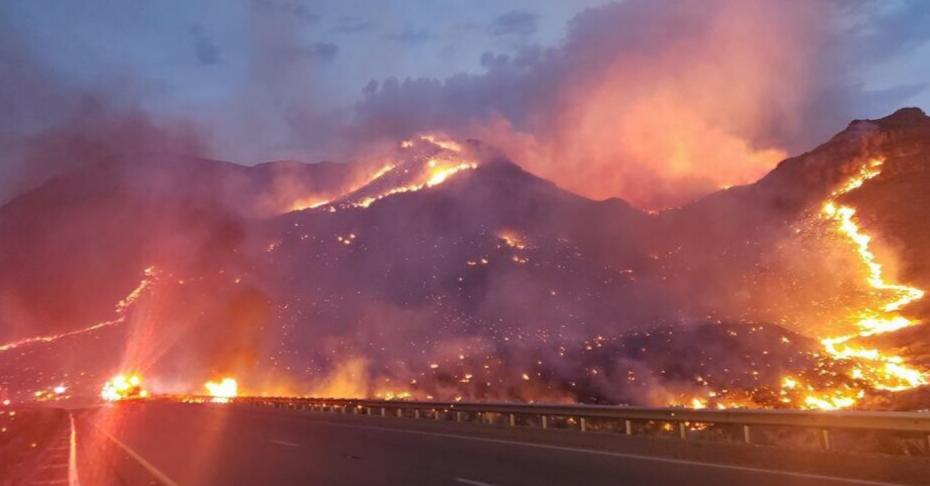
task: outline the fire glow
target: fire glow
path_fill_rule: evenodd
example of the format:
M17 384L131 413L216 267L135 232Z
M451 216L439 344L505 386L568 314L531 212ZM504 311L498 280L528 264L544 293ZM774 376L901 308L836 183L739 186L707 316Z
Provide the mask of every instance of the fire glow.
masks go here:
M898 313L902 308L924 296L924 290L901 284L890 283L885 280L882 267L870 247L871 237L862 230L855 218L856 209L836 202L839 197L857 189L880 174L884 159L873 159L863 166L858 173L845 182L823 205L822 216L836 224L838 232L852 242L860 259L868 270L866 282L879 295L891 295L891 300L881 305L866 307L851 317L858 331L849 334L821 339L821 343L827 355L836 360L853 362L854 366L850 377L866 383L872 389L888 391L903 391L927 384L926 376L922 371L910 366L899 356L884 354L881 350L858 345L853 342L857 339L888 333L919 324ZM810 387L803 401L804 408L832 409L849 408L864 396L864 390L851 389L820 391ZM795 380L786 382L794 388L800 385Z
M0 346L0 352L4 352L24 346L39 343L49 343L57 341L64 338L88 333L123 323L126 319L125 312L138 300L154 281L156 277L156 271L154 267L149 267L144 270L144 277L137 287L136 287L124 298L119 301L115 307L115 311L118 316L116 319L98 322L80 329L52 335L32 337L9 343Z
M435 158L429 160L428 164L429 168L425 173L426 180L423 182L392 188L378 195L366 197L358 201L350 203L351 206L356 207L366 208L375 202L390 196L403 193L419 191L423 189L433 187L441 184L454 175L465 170L472 170L477 168L477 164L472 162L448 163Z
M329 205L331 201L327 199L321 199L317 197L299 199L292 204L288 211L299 211L307 209L314 209ZM396 165L388 163L372 173L360 183L355 185L347 192L351 193L379 179L384 175L394 169Z
M207 381L204 386L213 403L227 403L238 395L238 384L236 380L232 378L226 377L217 382L215 381Z
M857 343L856 340L894 332L920 323L899 313L902 308L924 297L924 290L910 286L887 281L883 269L871 247L872 237L865 232L856 219L856 209L838 202L842 196L856 190L881 173L884 159L872 159L865 164L826 199L821 208L820 217L832 224L837 234L850 242L866 271L865 282L878 302L865 305L848 317L855 330L847 334L819 338L824 353L814 355L818 362L814 374L838 378L833 384L816 377L808 379L797 376L784 376L779 386L780 405L805 409L836 410L854 407L872 391L897 392L912 389L929 383L925 372L905 362L903 357L886 353L879 349ZM725 405L720 402L722 395L712 391L707 397L680 397L668 403L672 406L706 409L709 405L721 408L770 406L775 404L761 404L756 400ZM832 362L848 365L847 370L839 373L828 369Z
M439 151L426 159L421 167L411 167L411 164L399 162L389 162L370 174L359 184L355 185L339 197L332 200L326 200L315 197L300 199L294 202L288 210L293 211L325 208L332 212L338 209L353 208L368 208L374 203L394 195L415 192L440 185L462 171L477 169L478 164L472 161L463 159L462 154L465 149L462 145L455 141L428 134L400 142L401 149L413 149L419 144L426 144ZM412 181L408 180L402 184L386 188L377 193L356 197L350 196L355 192L381 180L390 174L408 174L409 171L415 174Z
M105 383L101 390L101 397L106 401L113 402L131 399L140 399L148 397L148 391L142 387L142 379L140 375L135 372L130 374L120 374Z

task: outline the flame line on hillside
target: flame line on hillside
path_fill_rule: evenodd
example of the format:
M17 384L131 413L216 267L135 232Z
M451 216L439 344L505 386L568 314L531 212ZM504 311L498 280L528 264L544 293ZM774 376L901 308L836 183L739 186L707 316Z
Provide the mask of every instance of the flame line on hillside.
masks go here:
M88 333L123 323L126 319L125 313L141 296L150 286L155 278L155 267L149 267L144 270L144 277L140 283L125 297L118 302L115 307L115 311L118 316L116 319L98 322L83 328L62 333L44 336L36 336L0 345L0 352L4 352L28 345L40 343L50 343L64 338Z
M460 172L467 170L475 170L478 166L477 162L461 159L460 155L464 150L463 146L457 142L429 134L424 134L413 139L401 141L401 148L408 149L415 146L417 140L428 143L440 149L443 153L435 154L427 160L427 167L419 175L418 180L386 189L374 195L360 196L353 197L354 193L379 180L384 176L402 167L402 162L390 162L381 167L378 171L371 173L362 183L355 185L333 200L322 200L318 198L307 198L299 199L290 206L288 212L309 209L316 209L326 206L331 213L338 209L357 208L367 208L376 202L394 195L415 192L440 185Z
M422 183L396 187L375 196L369 196L358 201L349 203L350 206L355 207L367 208L375 202L396 194L419 191L426 188L430 188L441 184L459 172L466 170L472 170L477 168L477 164L473 162L462 162L452 166L438 167L435 161L431 159L430 164L430 171L428 174L428 179Z
M855 219L856 210L851 206L839 204L838 198L855 190L880 174L884 159L872 159L838 189L832 193L822 207L822 216L837 224L837 231L848 238L854 245L860 259L868 270L867 283L872 290L879 293L893 293L894 299L877 308L867 307L852 317L859 332L821 339L824 350L831 358L840 361L855 361L850 378L865 381L873 389L887 391L901 391L927 384L927 379L921 370L907 365L901 356L883 354L880 350L858 346L851 343L855 339L889 333L920 323L898 314L899 310L924 296L924 290L902 284L890 283L885 280L882 266L870 247L872 237L865 233ZM856 403L865 393L861 390L855 393L851 390L820 392L808 385L809 394L804 397L804 406L811 408L831 409L846 408ZM799 384L795 378L786 377L782 383L783 391L796 388Z
M315 209L330 204L332 200L322 200L315 197L299 199L293 203L287 211L288 212L301 211L307 209ZM352 193L379 179L396 168L396 164L388 163L375 172L371 174L361 183L356 184L346 191L343 192L343 195Z

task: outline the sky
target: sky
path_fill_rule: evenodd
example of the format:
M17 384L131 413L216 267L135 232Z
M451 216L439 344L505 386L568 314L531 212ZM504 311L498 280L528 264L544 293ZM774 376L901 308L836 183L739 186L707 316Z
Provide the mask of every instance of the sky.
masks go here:
M46 3L16 0L4 3L8 25L38 60L74 86L92 88L119 80L142 86L145 93L135 100L143 109L206 120L214 127L225 122L211 117L250 115L222 108L237 97L250 96L317 110L343 109L358 101L367 82L389 78L447 77L459 73L480 73L482 53L507 52L529 45L555 45L564 34L566 24L575 13L599 1L457 1L453 0L373 1L288 0L116 2L95 0ZM272 134L263 134L265 140L251 147L217 151L226 158L246 164L290 154L288 144ZM301 147L293 147L296 156L301 154ZM275 90L281 99L271 99Z
M149 147L196 147L203 155L245 164L288 158L311 161L359 158L365 147L425 130L481 138L498 146L527 168L589 198L623 197L642 207L667 207L728 185L752 182L784 157L810 149L854 118L881 117L903 106L930 107L930 4L917 0L708 1L500 0L368 0L116 1L96 0L45 2L10 0L0 6L0 60L7 74L0 82L0 145L6 150L0 165L0 202L62 167L34 155L37 140L49 146L47 132L80 129L121 126L124 114L157 128L158 135L138 137Z

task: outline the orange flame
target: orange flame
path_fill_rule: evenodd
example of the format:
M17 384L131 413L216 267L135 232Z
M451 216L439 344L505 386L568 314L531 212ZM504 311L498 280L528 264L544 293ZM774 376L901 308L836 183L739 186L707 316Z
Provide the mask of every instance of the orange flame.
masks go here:
M211 397L214 403L226 403L238 395L238 385L236 380L232 378L226 377L218 382L210 381L206 382L204 386Z
M839 197L857 189L880 174L884 159L873 159L863 166L858 173L845 182L839 189L833 192L823 206L822 216L836 223L838 232L848 238L853 244L860 259L868 271L866 281L872 289L884 295L892 295L891 300L877 307L868 307L860 311L853 317L857 332L841 336L823 338L821 342L826 353L835 360L854 362L850 378L866 382L873 389L889 391L901 391L927 384L927 379L924 372L905 363L903 357L884 354L881 350L859 346L852 342L857 338L885 334L918 324L919 323L897 313L900 309L924 296L924 290L906 285L886 282L882 267L870 247L871 237L861 229L855 218L856 209L836 202ZM824 391L809 386L803 404L806 408L829 409L847 408L858 402L865 394L862 390L849 389ZM798 386L798 381L786 377L782 385L783 395Z
M146 398L149 394L142 386L142 379L140 375L136 373L126 375L121 373L105 383L101 390L101 398L107 401L117 401L131 399Z
M46 336L37 336L23 339L6 344L0 345L0 352L4 352L27 345L39 343L50 343L68 337L92 332L101 329L120 324L124 322L126 318L124 314L141 296L152 283L156 276L156 272L155 267L149 267L144 270L144 277L138 286L116 304L115 311L118 316L116 319L99 322L80 329Z

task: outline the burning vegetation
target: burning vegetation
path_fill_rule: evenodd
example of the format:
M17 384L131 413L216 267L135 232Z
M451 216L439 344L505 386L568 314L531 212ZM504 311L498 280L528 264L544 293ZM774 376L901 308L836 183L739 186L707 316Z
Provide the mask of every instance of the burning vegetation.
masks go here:
M849 317L856 331L846 335L822 338L823 351L829 358L850 365L846 376L853 381L840 388L821 390L787 376L783 382L784 396L789 397L800 391L802 407L826 409L849 408L872 390L895 391L909 390L928 383L925 372L906 363L903 357L885 353L880 349L859 343L862 339L893 332L918 324L900 313L904 307L922 298L925 291L908 285L889 283L883 273L883 268L870 247L871 237L863 230L855 219L856 211L853 207L840 203L838 199L862 186L880 174L884 159L876 158L868 161L823 204L822 216L836 224L837 231L849 240L867 272L866 281L873 290L874 301Z
M101 390L100 395L103 400L111 402L126 400L143 399L148 397L149 393L142 385L142 377L137 373L131 373L127 374L118 374L104 384Z
M858 198L901 170L897 155L863 160L861 139L849 144L841 136L826 147L780 167L774 174L789 181L731 189L678 210L649 214L616 200L592 201L561 190L476 143L423 134L367 161L357 180L340 179L340 190L326 188L295 195L272 217L232 219L233 209L223 207L224 224L165 253L161 242L146 254L144 279L115 306L113 319L72 330L17 340L0 347L3 377L10 381L16 365L28 363L30 392L68 382L70 395L99 386L114 369L143 369L153 393L205 394L220 404L240 395L238 378L255 394L375 397L391 400L503 400L667 405L696 408L786 407L816 409L869 408L925 386L927 363L888 343L896 334L920 330L922 289L895 281L905 267L879 245L880 228L861 216L869 206ZM837 271L835 286L819 286L833 275L787 271L765 259L775 251L794 248L786 239L813 237L819 243L791 256L814 273L821 260L854 262ZM147 395L137 373L110 378L100 395L109 401ZM823 310L798 323L769 300L816 303ZM106 363L107 375L90 369L89 351L116 343L127 350ZM64 346L83 358L60 373L55 346ZM220 203L199 203L199 218ZM768 283L789 281L770 297Z
M238 384L236 380L232 378L227 377L217 381L209 381L205 383L204 387L214 403L227 403L238 395Z

